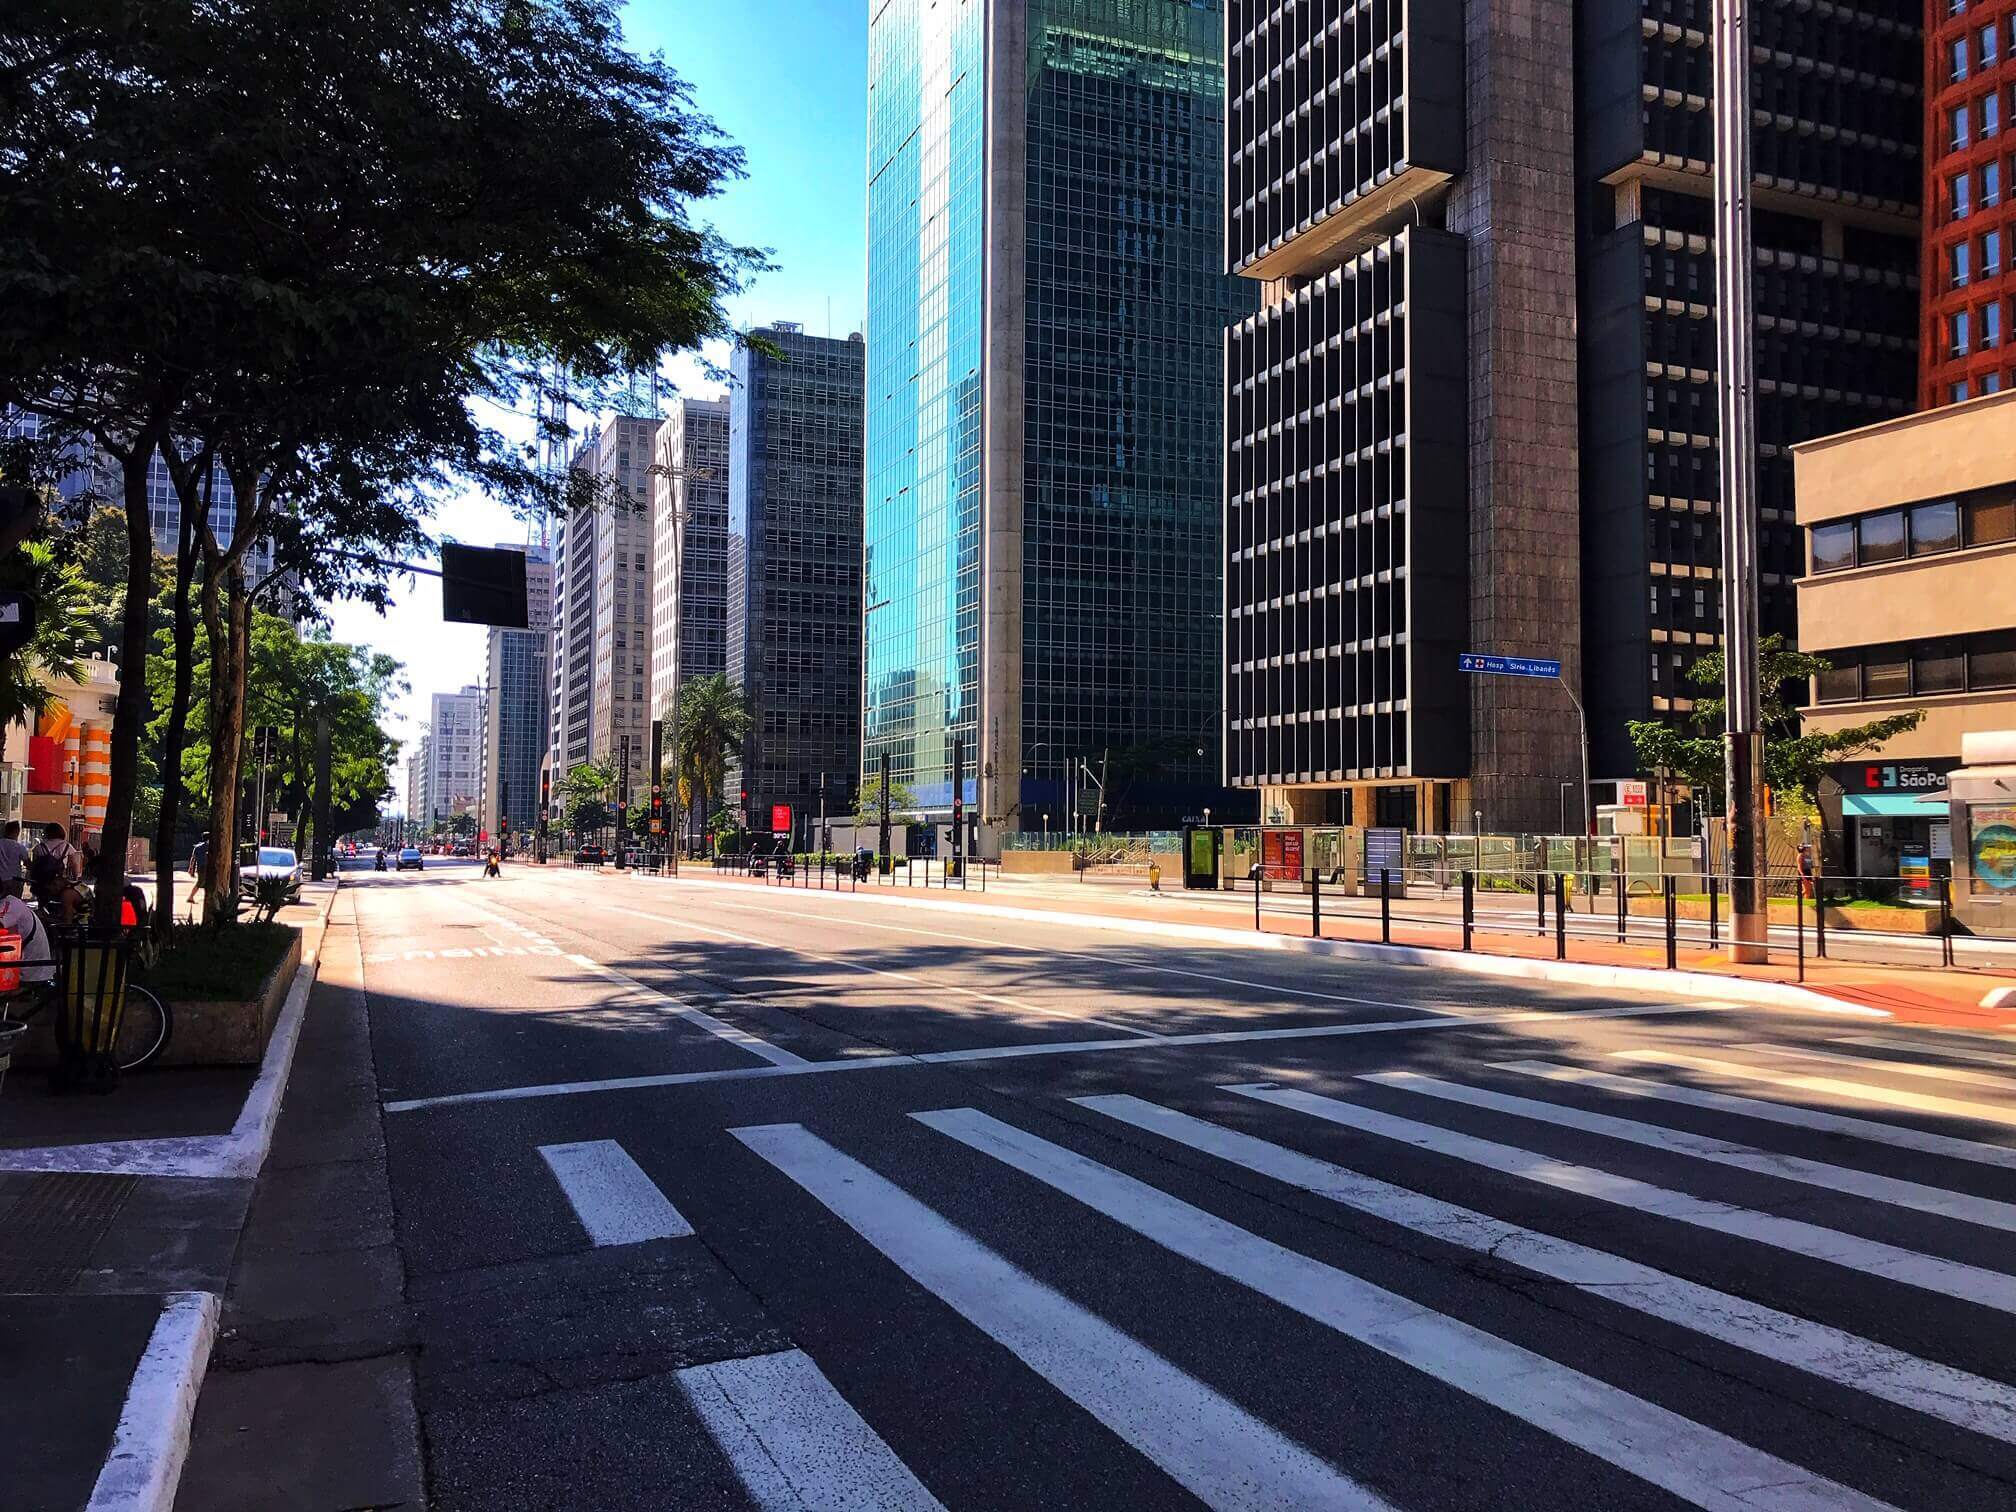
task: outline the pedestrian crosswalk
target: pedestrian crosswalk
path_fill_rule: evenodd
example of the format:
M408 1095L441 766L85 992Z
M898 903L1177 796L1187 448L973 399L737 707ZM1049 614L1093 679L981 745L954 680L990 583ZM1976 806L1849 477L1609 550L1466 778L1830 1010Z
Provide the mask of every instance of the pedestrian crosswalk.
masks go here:
M1145 1088L973 1101L728 1125L737 1188L759 1185L776 1231L815 1235L818 1258L894 1327L932 1307L931 1348L980 1352L1072 1406L1121 1453L1137 1455L1174 1489L1216 1508L1407 1508L1549 1504L1761 1510L2016 1507L2016 1251L2016 1148L1996 1141L2016 1107L1984 1101L1980 1115L1923 1106L1909 1087L1948 1047L1909 1039L1862 1047L1837 1038L1819 1078L1802 1044L1652 1049L1361 1066L1268 1081L1162 1076ZM957 1441L832 1384L874 1377L874 1360L804 1348L682 1370L679 1384L756 1506L958 1508ZM542 1148L576 1204L599 1190L623 1213L653 1212L615 1155L593 1143ZM1485 1449L1514 1481L1499 1492L1462 1483L1465 1459ZM1425 1430L1444 1448L1434 1464L1384 1452L1388 1438ZM682 1170L657 1171L708 1241L736 1250L677 1189ZM1193 1287L1223 1302L1216 1313L1175 1315ZM1139 1282L1126 1307L1095 1272ZM1306 1359L1278 1348L1285 1330L1312 1341ZM1286 1410L1313 1393L1335 1412Z

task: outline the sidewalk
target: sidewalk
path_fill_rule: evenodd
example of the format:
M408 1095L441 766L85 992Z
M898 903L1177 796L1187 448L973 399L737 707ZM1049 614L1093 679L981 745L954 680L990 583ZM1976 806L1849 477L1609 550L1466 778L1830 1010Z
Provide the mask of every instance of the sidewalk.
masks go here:
M1691 940L1677 948L1678 977L1667 974L1664 941L1619 943L1589 934L1569 934L1566 963L1557 962L1551 902L1546 935L1512 921L1511 910L1493 914L1489 931L1478 928L1471 953L1462 952L1460 915L1396 900L1388 946L1382 946L1379 917L1324 911L1320 940L1312 939L1307 898L1264 894L1261 927L1256 931L1250 889L1237 909L1225 895L1129 887L1105 881L1081 885L1063 879L990 877L984 894L975 881L967 889L870 884L848 889L857 897L1080 919L1100 927L1268 948L1300 948L1359 957L1600 985L1606 973L1647 974L1632 985L1655 991L1661 981L1714 990L1716 983L1753 984L1758 994L1792 1002L1801 994L1887 1015L1900 1023L2016 1034L2016 999L1988 1008L1983 1001L1999 989L2016 988L2016 963L2006 973L1807 959L1802 984L1798 965L1775 946L1771 965L1739 965ZM680 875L684 881L776 892L779 884L687 864Z
M0 1403L0 1504L9 1509L148 1509L168 1506L186 1447L196 1393L267 1142L334 888L323 884L290 921L304 925L303 963L261 1068L148 1071L132 1075L109 1097L50 1097L37 1073L17 1068L0 1088Z

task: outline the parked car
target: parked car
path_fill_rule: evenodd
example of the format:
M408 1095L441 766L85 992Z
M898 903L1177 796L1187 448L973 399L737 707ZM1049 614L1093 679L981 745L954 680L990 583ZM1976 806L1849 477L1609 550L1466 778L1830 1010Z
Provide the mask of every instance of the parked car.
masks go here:
M292 850L278 847L260 846L252 853L241 867L241 877L248 882L279 877L297 884L303 879L298 855Z
M424 857L418 848L409 846L401 849L398 855L395 869L401 871L408 869L424 872Z

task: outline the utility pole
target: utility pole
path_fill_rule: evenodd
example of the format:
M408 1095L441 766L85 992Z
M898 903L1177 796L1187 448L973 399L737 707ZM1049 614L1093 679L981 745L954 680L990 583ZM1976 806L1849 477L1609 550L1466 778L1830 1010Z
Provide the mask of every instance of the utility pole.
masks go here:
M820 775L819 798L819 836L818 850L822 856L830 851L827 823L827 774L822 771Z
M964 886L964 821L963 782L963 737L953 736L951 763L953 861Z
M311 876L316 880L324 880L332 871L330 838L331 720L327 711L316 714L315 743L315 789L314 796Z
M888 752L884 750L879 757L880 781L880 819L878 865L887 874L893 870L893 862L890 857L891 831L890 798L890 760Z
M1098 790L1097 813L1095 821L1095 833L1103 833L1103 815L1110 748L1103 748L1101 769L1098 781Z
M1717 383L1725 678L1726 756L1731 863L1731 960L1762 963L1768 956L1762 791L1763 737L1761 729L1754 435L1754 325L1752 306L1751 44L1748 0L1715 0L1712 32Z

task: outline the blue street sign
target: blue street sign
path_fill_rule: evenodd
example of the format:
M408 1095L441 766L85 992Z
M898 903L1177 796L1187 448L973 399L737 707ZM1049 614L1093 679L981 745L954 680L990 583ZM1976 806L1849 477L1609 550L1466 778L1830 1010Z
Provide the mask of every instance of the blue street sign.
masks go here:
M1552 679L1561 675L1561 662L1557 660L1498 656L1462 652L1459 656L1459 670L1469 673L1481 673Z

